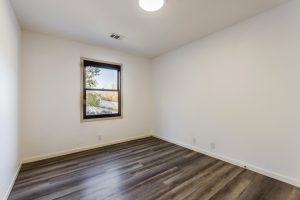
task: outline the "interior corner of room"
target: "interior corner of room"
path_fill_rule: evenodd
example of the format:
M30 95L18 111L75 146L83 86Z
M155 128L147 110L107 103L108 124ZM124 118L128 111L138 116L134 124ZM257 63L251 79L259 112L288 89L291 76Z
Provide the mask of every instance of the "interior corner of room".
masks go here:
M15 196L10 196L21 170L41 170L41 166L61 167L82 161L82 167L88 159L99 160L99 166L105 168L107 163L112 162L107 171L98 173L105 177L132 177L127 174L147 173L142 178L137 178L120 185L120 194L110 187L120 180L111 180L111 185L105 187L108 196L102 199L138 198L137 193L144 199L159 199L156 194L164 193L160 199L227 199L244 199L225 192L233 191L238 192L250 190L251 181L269 189L273 187L278 189L259 194L262 199L274 192L277 199L300 199L300 104L300 55L300 0L266 0L215 2L190 0L186 1L167 0L147 11L147 1L130 0L126 1L95 0L72 2L66 1L72 5L68 11L57 2L49 0L0 0L0 199L29 199L51 199L50 195L67 195L65 190L59 194L49 189L53 193L39 196L43 191L29 191L27 198L20 196L25 190L17 191ZM192 182L201 176L200 169L210 181L215 179L207 174L215 172L225 183L222 187L207 180L202 184ZM196 186L211 187L215 193L208 198ZM89 175L86 185L101 184L92 178L92 171L85 172ZM154 162L165 170L151 175L150 165L155 168ZM42 184L47 184L49 180L60 181L56 176L49 174ZM87 193L93 193L98 188L83 186ZM233 180L241 181L241 185L234 185ZM200 168L200 160L208 167ZM141 188L151 182L153 187ZM148 159L141 156L139 152L144 152ZM88 73L93 73L94 81L90 78ZM226 177L217 167L226 171ZM141 157L134 157L132 153L137 153ZM106 83L96 83L102 81L104 76ZM252 188L251 193L259 192ZM173 162L169 157L179 160ZM73 184L69 192L75 188ZM121 172L113 169L126 170ZM165 157L154 158L160 155Z

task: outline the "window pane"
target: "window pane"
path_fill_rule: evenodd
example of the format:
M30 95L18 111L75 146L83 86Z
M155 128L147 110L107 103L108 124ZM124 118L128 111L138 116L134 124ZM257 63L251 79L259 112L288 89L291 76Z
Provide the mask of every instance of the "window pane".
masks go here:
M85 68L86 72L86 88L99 89L119 89L117 88L118 84L118 72L117 70L101 68L93 67L86 66L88 67Z
M97 91L96 91L87 91L86 96L86 116L100 115L103 114L117 114L118 112L118 92Z

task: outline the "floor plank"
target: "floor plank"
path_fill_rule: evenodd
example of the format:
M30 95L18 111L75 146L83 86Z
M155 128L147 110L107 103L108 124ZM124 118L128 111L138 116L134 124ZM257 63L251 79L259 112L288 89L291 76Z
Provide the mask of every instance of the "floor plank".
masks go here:
M52 200L56 199L69 200L164 200L259 200L300 200L300 189L273 179L230 164L155 138L150 137L137 140L58 157L23 165L10 195L9 200Z

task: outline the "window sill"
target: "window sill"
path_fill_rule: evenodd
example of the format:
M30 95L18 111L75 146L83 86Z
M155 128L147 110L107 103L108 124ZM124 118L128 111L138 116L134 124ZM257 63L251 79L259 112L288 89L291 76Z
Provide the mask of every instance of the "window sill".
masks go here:
M86 119L82 119L81 117L81 123L90 122L101 121L112 120L123 119L123 116L119 116L115 117L110 117L100 118Z

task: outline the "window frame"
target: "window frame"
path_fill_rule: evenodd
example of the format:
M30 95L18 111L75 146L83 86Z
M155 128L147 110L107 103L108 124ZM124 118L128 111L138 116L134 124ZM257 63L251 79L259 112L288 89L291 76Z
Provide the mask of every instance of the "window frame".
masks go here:
M122 71L123 65L119 63L115 63L111 62L97 60L88 58L83 58L82 56L81 61L81 106L80 104L81 110L81 122L91 121L95 121L113 119L121 119L123 115L122 92ZM87 91L107 91L118 92L118 113L112 114L93 115L91 116L86 115L86 97ZM116 70L118 73L118 77L117 88L116 90L112 89L101 89L87 88L86 85L86 78L85 73L86 73L85 69L86 67L85 62L93 63L91 65L87 65L89 66L108 69Z

